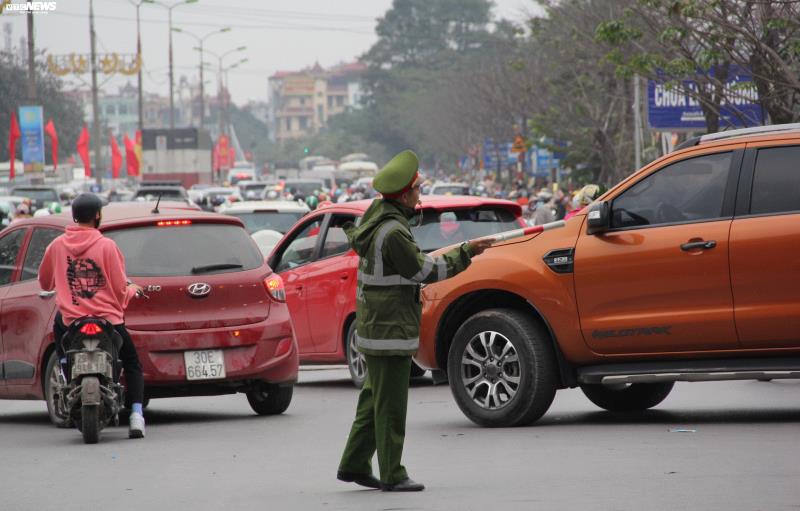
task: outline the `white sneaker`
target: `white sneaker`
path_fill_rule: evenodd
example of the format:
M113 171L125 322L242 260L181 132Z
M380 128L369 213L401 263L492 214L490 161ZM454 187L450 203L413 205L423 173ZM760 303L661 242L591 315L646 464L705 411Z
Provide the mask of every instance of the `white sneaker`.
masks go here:
M129 420L129 438L145 438L145 422L144 418L142 414L131 412Z

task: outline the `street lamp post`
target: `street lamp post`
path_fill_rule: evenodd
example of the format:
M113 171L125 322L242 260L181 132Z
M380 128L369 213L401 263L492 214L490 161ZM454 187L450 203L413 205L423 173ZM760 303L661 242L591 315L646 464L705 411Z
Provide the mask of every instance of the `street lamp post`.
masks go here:
M225 134L225 122L223 119L223 108L222 104L223 100L223 70L222 65L223 59L227 56L237 52L245 51L248 48L245 46L239 46L220 55L208 50L205 51L218 59L218 110L219 130L220 134ZM202 51L199 47L194 49L198 51Z
M142 0L144 3L158 5L168 10L169 42L169 93L170 115L170 128L175 129L174 108L174 94L173 96L174 86L173 59L172 28L172 10L178 6L196 3L200 0L183 0L177 3L169 4L155 0Z
M140 21L140 6L147 0L140 0L137 2L133 0L129 0L130 3L135 6L136 10L137 42L137 48L138 74L137 78L138 96L138 128L140 132L143 130L143 97L142 74L142 57L141 44Z
M225 108L225 120L228 132L230 132L230 120L229 113L230 99L229 86L228 71L237 67L241 64L248 62L249 59L243 58L233 64L226 67L221 70L224 75L224 81L226 93Z
M180 28L173 28L172 31L181 33L193 37L199 43L200 61L199 69L200 85L200 120L199 125L201 129L204 124L204 113L205 109L204 96L204 86L203 63L203 46L205 39L217 34L228 32L232 29L229 26L221 29L213 31L201 37Z

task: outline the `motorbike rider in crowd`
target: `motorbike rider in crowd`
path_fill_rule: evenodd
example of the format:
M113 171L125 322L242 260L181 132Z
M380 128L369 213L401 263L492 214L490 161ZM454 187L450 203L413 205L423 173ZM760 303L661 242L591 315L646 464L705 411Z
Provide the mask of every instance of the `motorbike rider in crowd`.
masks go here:
M69 226L64 234L55 239L46 250L40 266L38 280L43 290L49 291L55 289L58 309L54 324L54 336L60 360L65 356L61 340L72 322L83 316L99 317L111 323L123 340L119 355L125 372L127 385L126 391L132 404L129 422L129 438L143 438L145 434L145 423L142 411L144 383L141 365L133 342L124 324L124 312L131 298L142 295L142 287L129 282L126 276L124 258L114 241L103 236L98 229L102 218L102 203L96 195L84 192L73 200L72 205L73 220L78 226Z

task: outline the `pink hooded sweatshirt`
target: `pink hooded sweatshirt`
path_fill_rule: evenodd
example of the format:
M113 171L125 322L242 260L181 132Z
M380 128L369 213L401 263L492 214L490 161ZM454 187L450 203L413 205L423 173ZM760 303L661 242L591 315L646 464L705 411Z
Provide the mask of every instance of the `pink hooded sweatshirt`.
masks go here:
M43 290L49 291L55 289L57 303L65 325L69 325L74 320L87 315L98 316L115 325L124 324L124 311L136 290L127 286L124 257L115 243L101 234L99 230L93 228L69 226L65 233L54 240L47 248L40 266L38 280Z

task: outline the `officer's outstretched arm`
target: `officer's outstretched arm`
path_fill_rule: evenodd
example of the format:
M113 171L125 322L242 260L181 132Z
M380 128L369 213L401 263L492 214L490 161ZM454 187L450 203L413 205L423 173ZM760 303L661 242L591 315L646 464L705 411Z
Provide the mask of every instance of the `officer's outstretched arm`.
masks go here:
M417 283L431 283L449 278L469 267L471 255L467 244L463 244L439 256L434 257L423 253L408 233L401 229L395 229L385 238L383 252L397 272L403 277Z

